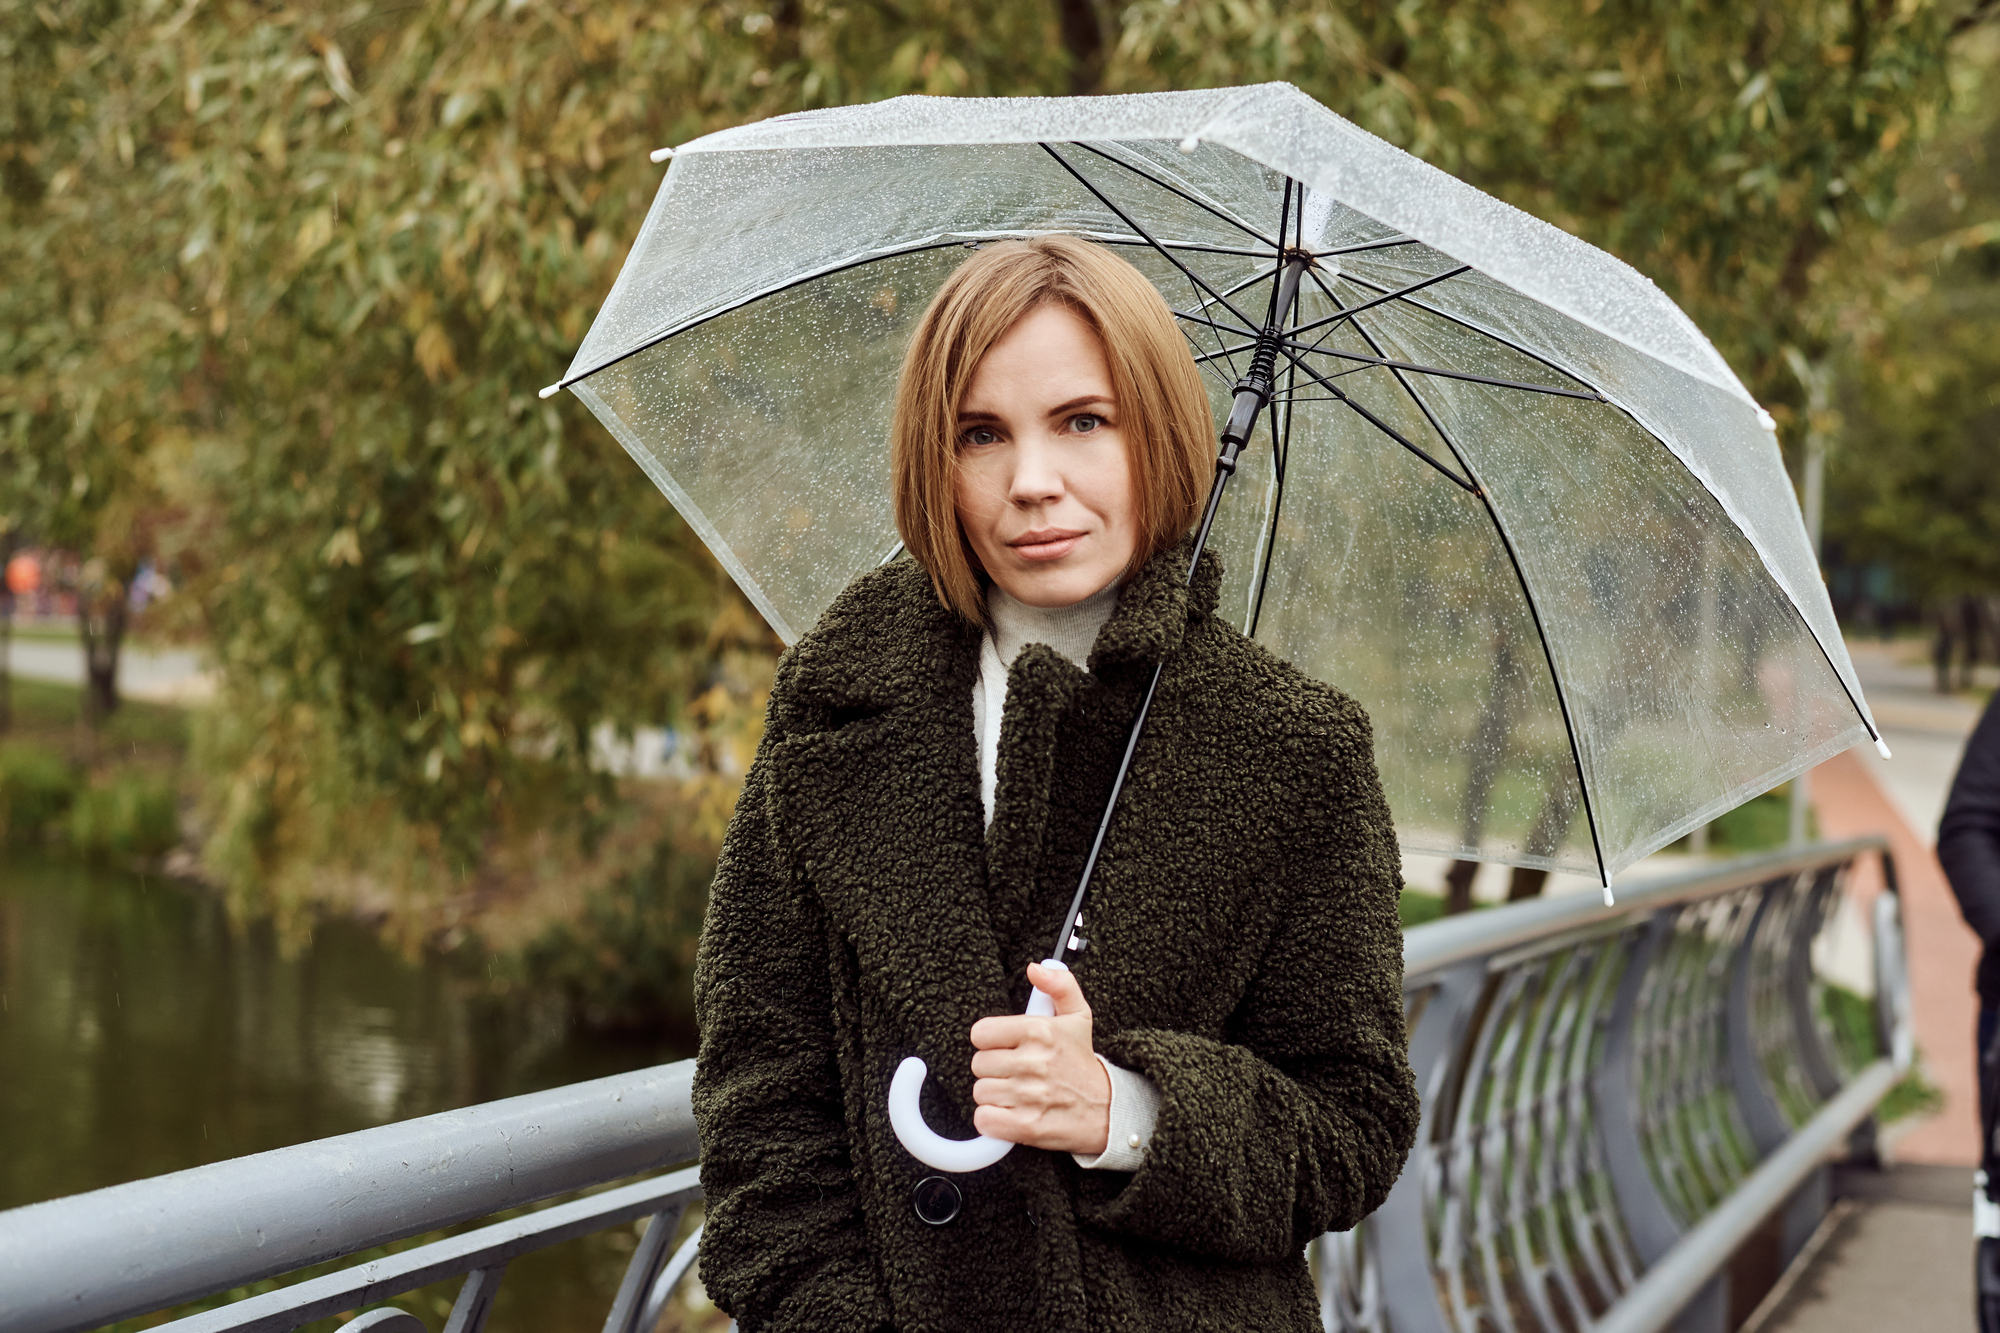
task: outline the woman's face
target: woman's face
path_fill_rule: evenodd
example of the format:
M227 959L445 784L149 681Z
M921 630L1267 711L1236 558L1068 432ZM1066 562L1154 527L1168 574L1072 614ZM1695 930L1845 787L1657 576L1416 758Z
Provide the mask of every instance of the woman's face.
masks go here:
M974 553L994 583L1022 603L1039 607L1063 607L1087 598L1115 581L1131 564L1137 542L1131 475L1120 406L1114 398L1104 352L1093 330L1066 307L1047 304L1028 313L992 346L975 369L958 416L956 513Z

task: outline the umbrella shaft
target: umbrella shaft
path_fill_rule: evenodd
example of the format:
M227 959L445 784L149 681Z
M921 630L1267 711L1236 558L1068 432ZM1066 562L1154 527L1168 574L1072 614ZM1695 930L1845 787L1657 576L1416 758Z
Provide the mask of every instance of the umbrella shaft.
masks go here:
M1259 335L1248 372L1235 384L1232 410L1220 437L1222 447L1216 463L1219 473L1233 473L1240 453L1246 448L1258 416L1268 404L1275 388L1275 365L1282 325L1289 318L1301 281L1311 262L1310 256L1294 251L1280 269L1269 320ZM1205 540L1207 525L1205 521L1202 534ZM1211 498L1211 516L1216 496Z
M1221 434L1215 476L1197 533L1186 581L1192 584L1223 495L1243 449L1247 446L1257 416L1268 404L1274 390L1274 368L1281 327L1289 317L1301 281L1311 262L1310 256L1294 250L1281 268L1269 319L1258 339L1249 370L1235 387L1235 400L1230 417ZM1164 660L1157 665L1137 711L1080 880L1050 957L1066 963L1073 948L1085 944L1076 934L1082 907L1164 670Z

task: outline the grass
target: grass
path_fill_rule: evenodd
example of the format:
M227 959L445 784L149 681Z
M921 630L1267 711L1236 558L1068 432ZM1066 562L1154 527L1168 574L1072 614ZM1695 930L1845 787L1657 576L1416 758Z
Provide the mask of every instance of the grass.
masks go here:
M1850 1069L1858 1069L1878 1058L1881 1053L1877 1032L1874 1000L1842 987L1827 983L1822 989L1823 1012L1842 1063ZM1909 1116L1934 1114L1943 1108L1943 1093L1925 1076L1920 1058L1897 1084L1893 1086L1876 1109L1877 1123L1886 1124Z
M70 762L88 767L114 760L158 771L178 771L186 757L191 736L187 709L173 705L126 699L95 733L84 724L81 688L73 685L15 677L11 679L12 727L0 736L0 742L53 752Z
M98 729L84 722L82 690L78 686L16 678L11 681L11 727L0 735L0 841L18 844L59 844L87 858L122 862L160 857L178 845L180 794L189 743L189 718L184 708L126 700Z
M1419 889L1405 888L1400 895L1399 904L1400 925L1407 929L1440 919L1445 915L1445 896Z

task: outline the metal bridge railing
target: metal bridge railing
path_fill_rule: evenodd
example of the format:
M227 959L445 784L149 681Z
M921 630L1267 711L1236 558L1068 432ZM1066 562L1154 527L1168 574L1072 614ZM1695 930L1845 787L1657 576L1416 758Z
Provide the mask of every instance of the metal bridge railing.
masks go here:
M1910 1063L1909 1009L1893 871L1884 842L1868 840L1753 858L1635 889L1611 909L1582 896L1508 905L1412 929L1404 942L1412 1056L1425 1104L1418 1146L1389 1200L1356 1231L1314 1244L1326 1328L1421 1333L1649 1333L1675 1322L1689 1331L1726 1328L1728 1261L1750 1234L1778 1217L1788 1258L1825 1210L1824 1165ZM691 1161L696 1155L688 1061L337 1137L0 1213L0 1333L76 1333L457 1224ZM288 1333L308 1321L369 1307L452 1277L464 1278L443 1333L479 1333L509 1261L570 1238L650 1217L605 1322L605 1333L649 1333L693 1261L694 1239L669 1250L683 1209L700 1195L696 1170L685 1166L160 1325L156 1333ZM1873 915L1880 1057L1848 1068L1826 1029L1812 956L1856 863L1880 855L1887 884ZM418 1317L388 1305L348 1322L342 1333L428 1333Z
M1742 1243L1777 1214L1782 1258L1793 1257L1827 1209L1825 1165L1911 1062L1908 991L1893 866L1885 841L1871 839L1754 857L1629 889L1612 908L1589 896L1536 900L1453 918L1408 931L1404 959L1412 1056L1425 1107L1417 1145L1388 1201L1353 1234L1322 1238L1317 1257L1326 1328L1404 1333L1546 1333L1579 1329L1641 1333L1666 1327L1726 1333L1730 1306L1726 1265ZM1848 1067L1829 1031L1813 959L1857 863L1879 855L1886 885L1873 910L1877 1048L1887 1055Z

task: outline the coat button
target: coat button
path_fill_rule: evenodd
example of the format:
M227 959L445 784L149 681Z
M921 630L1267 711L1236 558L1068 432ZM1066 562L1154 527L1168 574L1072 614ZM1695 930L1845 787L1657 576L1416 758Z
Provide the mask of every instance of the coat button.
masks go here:
M919 1219L932 1226L944 1226L955 1220L961 1210L962 1196L959 1188L944 1176L929 1176L919 1181L912 1191L914 1209Z

